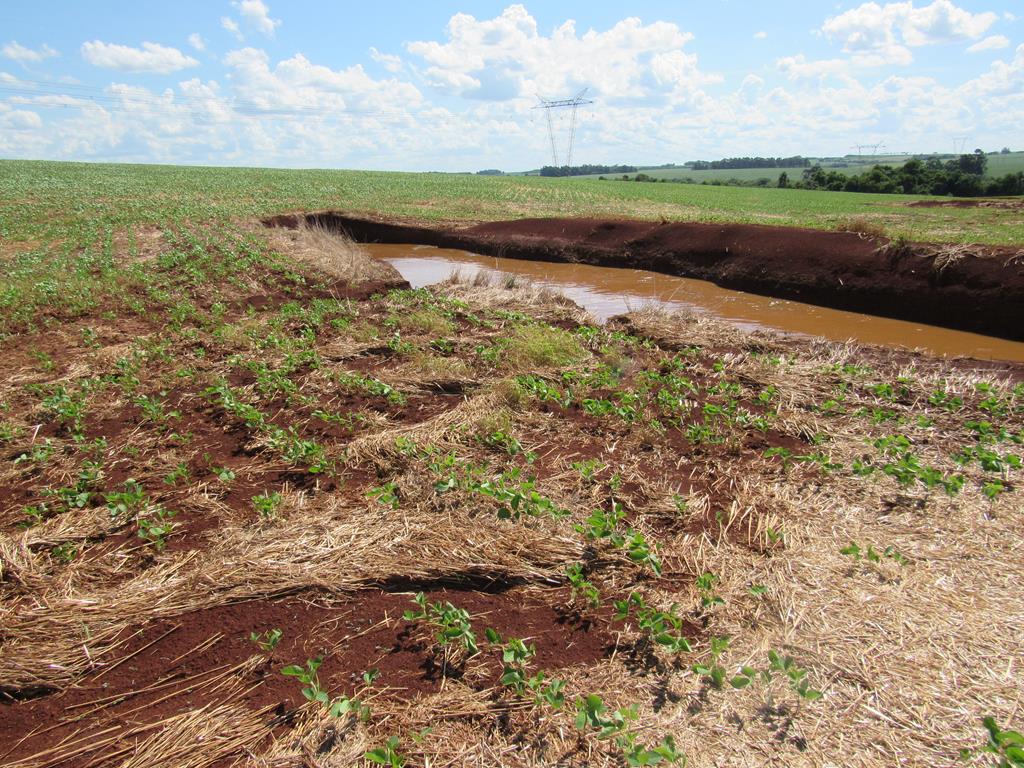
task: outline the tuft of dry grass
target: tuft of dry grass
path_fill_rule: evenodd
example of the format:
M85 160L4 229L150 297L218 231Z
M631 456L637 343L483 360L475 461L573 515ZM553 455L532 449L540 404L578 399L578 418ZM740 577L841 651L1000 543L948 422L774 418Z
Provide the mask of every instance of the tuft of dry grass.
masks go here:
M375 259L344 233L335 232L318 223L310 223L301 218L297 229L260 229L260 237L265 237L270 247L333 277L355 284L378 281L396 283L403 282L401 276L391 265Z
M889 235L887 230L884 225L866 216L855 216L838 222L835 226L835 231L854 233L865 237L879 239L887 238Z

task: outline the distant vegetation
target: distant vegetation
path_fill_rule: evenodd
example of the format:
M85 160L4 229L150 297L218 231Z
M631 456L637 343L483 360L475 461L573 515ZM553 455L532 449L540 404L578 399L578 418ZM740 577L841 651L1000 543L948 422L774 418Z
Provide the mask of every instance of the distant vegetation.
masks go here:
M979 150L944 162L936 158L910 160L901 166L876 165L864 174L848 175L835 171L826 171L819 164L805 170L800 181L790 183L787 173L779 174L778 187L794 186L803 189L894 194L953 195L963 197L990 195L1024 195L1024 172L1011 173L995 178L986 178L988 157Z
M561 177L611 173L620 174L636 173L638 169L634 166L622 165L595 165L587 164L578 166L544 166L540 171L540 176L551 177Z
M798 155L790 157L738 157L712 161L693 161L685 164L694 171L720 169L779 168L809 167L813 164L810 159Z

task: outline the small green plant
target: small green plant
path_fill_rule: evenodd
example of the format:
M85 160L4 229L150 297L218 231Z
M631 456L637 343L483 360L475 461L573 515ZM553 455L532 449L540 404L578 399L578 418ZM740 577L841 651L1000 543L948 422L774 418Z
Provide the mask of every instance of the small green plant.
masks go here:
M255 509L261 518L268 520L272 520L276 518L279 509L282 503L282 497L280 493L276 492L265 492L253 497L252 501Z
M428 604L424 592L419 592L412 598L419 610L406 610L403 615L406 621L426 620L437 627L435 638L443 648L454 642L461 643L470 656L479 653L476 636L472 629L468 613L465 609L457 608L447 601Z
M371 762L380 765L388 766L390 768L404 768L408 759L398 751L400 740L397 736L391 736L387 740L384 746L375 748L365 752L364 757Z
M683 626L683 620L676 612L676 605L672 605L667 611L660 610L648 605L639 593L631 592L627 599L614 601L616 612L616 620L625 621L632 616L636 622L639 629L645 632L651 641L674 653L690 652L692 648L689 640L680 634Z
M888 546L879 554L870 543L865 550L855 542L851 542L848 546L844 547L839 550L841 554L849 556L858 561L863 558L876 564L882 562L883 558L892 560L901 566L907 565L910 560L903 555L892 545Z
M211 466L210 469L219 480L224 483L229 483L235 479L236 475L234 471L226 467Z
M1001 729L993 716L983 718L983 724L987 732L988 740L982 747L975 749L961 749L960 754L961 760L969 760L979 754L987 754L994 755L995 764L999 768L1024 768L1024 736L1020 732Z
M675 745L674 738L670 735L665 736L660 744L649 748L639 742L637 734L632 731L626 731L615 737L616 744L622 751L628 766L643 766L658 765L664 761L671 764L681 763L685 768L686 762L686 757Z
M158 506L152 509L150 517L138 519L138 536L152 546L158 553L165 549L168 537L176 526L171 520L177 513Z
M188 481L191 476L191 472L187 464L182 462L176 465L164 478L164 483L168 485L175 485L180 481Z
M113 520L123 520L135 514L147 505L148 498L143 488L136 480L129 478L123 483L121 491L110 492L105 495L105 503Z
M636 706L620 708L611 712L600 696L595 694L590 694L576 701L577 714L575 720L575 725L578 730L597 729L599 739L609 738L624 731L628 723L637 718Z
M729 637L711 636L709 650L711 657L710 662L693 665L692 670L707 681L716 690L722 690L727 677L727 672L720 662L720 657L729 648ZM736 687L744 687L744 684Z
M398 509L400 505L400 500L398 487L395 482L388 482L381 486L372 488L366 493L367 497L375 500L382 505L394 509Z
M319 702L325 705L329 704L329 695L321 688L317 672L322 663L322 658L307 659L306 666L292 665L285 666L281 671L283 675L294 677L304 684L302 694L307 700Z
M51 548L51 553L54 557L66 563L70 563L78 557L78 549L72 542L65 542Z
M809 687L806 670L796 665L793 657L781 655L772 649L768 653L769 667L766 678L770 676L771 672L782 672L789 681L791 689L799 695L804 701L815 701L823 696L822 692Z
M600 605L600 594L597 588L585 577L583 564L579 563L569 565L566 569L566 573L574 600L581 597L592 607L596 607Z
M271 652L276 648L282 639L283 633L278 627L261 633L253 631L250 635L250 641L266 652Z
M604 469L605 465L597 459L590 459L585 461L577 461L572 464L573 468L577 470L580 474L581 478L587 482L592 482L596 474Z
M700 594L701 606L706 610L721 605L725 605L725 600L714 594L715 585L719 582L719 578L716 574L709 572L704 572L696 579L695 584Z

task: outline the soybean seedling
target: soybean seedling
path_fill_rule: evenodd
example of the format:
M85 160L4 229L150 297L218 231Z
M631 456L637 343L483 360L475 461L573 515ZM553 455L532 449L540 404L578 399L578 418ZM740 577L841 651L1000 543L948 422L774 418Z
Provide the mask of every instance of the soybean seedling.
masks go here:
M253 631L250 635L250 640L265 652L271 652L277 647L284 633L279 628L275 628L262 633Z
M581 563L569 564L566 570L566 575L569 581L573 600L581 597L592 607L596 607L600 605L600 594L597 588L584 576L584 567Z
M407 758L397 751L401 740L396 736L390 736L384 746L375 748L365 752L364 757L369 761L376 764L387 766L390 768L403 768L406 764Z
M782 656L773 650L769 650L768 656L770 667L764 674L766 679L770 679L771 672L775 671L784 673L788 680L793 691L806 701L813 701L823 697L822 692L809 687L806 670L796 665L794 658L787 656Z
M156 506L150 518L139 518L138 523L138 536L149 543L158 553L166 548L166 540L176 525L169 519L175 516L176 512Z
M468 611L454 606L448 601L428 604L424 593L420 592L412 598L419 610L406 610L403 615L406 621L427 620L437 628L435 639L444 649L456 642L461 643L471 657L479 652L475 634L472 630Z
M987 731L988 737L987 743L978 749L962 749L959 756L963 760L968 760L980 753L995 755L998 762L994 763L999 768L1024 768L1024 735L1016 731L1001 729L994 718L990 716L983 719L983 724Z

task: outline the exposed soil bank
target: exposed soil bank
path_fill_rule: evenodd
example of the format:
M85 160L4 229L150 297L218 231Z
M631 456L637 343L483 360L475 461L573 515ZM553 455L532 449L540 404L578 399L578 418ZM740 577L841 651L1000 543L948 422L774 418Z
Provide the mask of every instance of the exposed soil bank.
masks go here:
M795 228L737 224L661 223L627 220L573 219L528 219L487 223L459 229L402 224L362 219L331 211L305 214L307 221L341 231L362 242L417 243L512 258L636 268L713 282L719 286L858 312L880 315L1018 340L1024 338L1024 251L986 246L947 246L915 244L901 249L857 234ZM264 221L268 226L295 227L302 214L274 216Z

